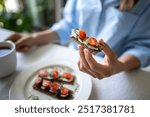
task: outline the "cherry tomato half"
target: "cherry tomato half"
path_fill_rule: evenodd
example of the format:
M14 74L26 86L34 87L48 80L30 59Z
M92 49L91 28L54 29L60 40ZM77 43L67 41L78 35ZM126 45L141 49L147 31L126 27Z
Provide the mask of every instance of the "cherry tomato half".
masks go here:
M63 78L64 76L67 80L71 80L73 76L72 75L72 74L65 72L63 74Z
M97 46L98 44L97 40L93 37L89 37L88 42L89 45L93 46Z
M59 74L57 70L53 70L52 72L52 76L57 79L58 77L59 79Z
M83 30L79 30L78 34L80 39L82 40L86 39L86 32Z
M57 92L57 91L59 88L59 84L55 82L53 82L50 87L50 90L53 92Z
M69 93L69 89L65 88L62 88L61 91L61 95L67 95Z

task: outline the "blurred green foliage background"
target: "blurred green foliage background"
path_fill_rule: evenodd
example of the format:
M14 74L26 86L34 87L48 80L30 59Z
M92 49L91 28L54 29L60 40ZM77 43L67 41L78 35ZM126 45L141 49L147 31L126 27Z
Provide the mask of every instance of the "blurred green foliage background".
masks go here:
M0 0L0 27L19 32L27 32L27 33L39 31L47 29L56 21L55 16L56 16L55 12L56 13L55 9L57 4L56 0ZM13 7L17 8L15 6L11 6L12 1L14 1L17 3L18 7L17 6L18 10L17 11L9 10L8 9L8 5L9 3L9 7ZM62 0L60 1L65 1L66 0ZM7 1L7 5L6 3ZM64 3L66 2L62 2ZM63 5L64 7L64 4Z
M27 32L31 32L32 30L32 20L31 16L28 16L30 15L21 10L18 12L7 12L6 10L5 3L4 5L5 0L0 0L0 27L15 31L19 32L23 32L23 31Z

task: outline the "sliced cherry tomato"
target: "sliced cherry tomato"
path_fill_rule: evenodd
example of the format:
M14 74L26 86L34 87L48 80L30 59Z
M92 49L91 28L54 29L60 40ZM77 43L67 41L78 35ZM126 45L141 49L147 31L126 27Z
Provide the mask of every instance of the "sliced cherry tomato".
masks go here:
M47 88L50 86L51 82L47 80L44 80L42 86L46 87Z
M35 80L35 84L38 85L42 83L42 79L43 78L39 77Z
M54 82L53 82L50 87L50 90L53 92L57 92L57 91L59 88L60 87L58 83Z
M63 78L64 76L67 80L71 80L73 78L72 74L65 72L63 74Z
M61 95L67 95L69 93L69 89L63 87L61 90Z
M59 79L59 74L57 70L53 70L52 72L52 76L57 79L58 77Z
M40 70L39 72L39 76L44 77L48 77L49 75L48 71L44 70Z
M79 30L78 34L80 39L82 40L86 39L86 32L83 30Z
M89 37L88 40L88 44L92 46L97 46L98 44L97 40L93 37Z

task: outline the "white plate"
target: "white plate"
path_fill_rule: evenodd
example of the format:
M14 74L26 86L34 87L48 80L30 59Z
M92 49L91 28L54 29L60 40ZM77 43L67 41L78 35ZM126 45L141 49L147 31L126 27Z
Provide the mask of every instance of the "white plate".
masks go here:
M19 74L16 78L11 87L9 93L9 99L12 100L24 100L28 99L28 98L31 94L34 95L38 96L40 100L54 99L49 96L45 94L39 92L33 89L32 86L34 83L35 74L39 69L55 65L58 65L67 66L72 69L72 71L76 76L77 77L76 80L77 82L75 83L79 84L78 90L74 93L74 100L85 100L89 98L92 88L92 82L90 76L83 73L78 70L76 63L73 62L68 60L57 59L53 59L48 61L40 62L36 64L26 68L20 73Z

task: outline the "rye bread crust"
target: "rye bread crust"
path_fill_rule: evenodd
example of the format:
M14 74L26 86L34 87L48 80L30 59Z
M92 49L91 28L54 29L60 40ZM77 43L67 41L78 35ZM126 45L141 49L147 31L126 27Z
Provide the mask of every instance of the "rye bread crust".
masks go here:
M69 90L69 94L65 97L61 97L60 92L60 91L56 93L51 92L47 90L43 90L39 85L38 87L35 83L33 86L33 90L34 89L49 96L62 100L68 100L73 99L73 95L72 97L73 91Z

